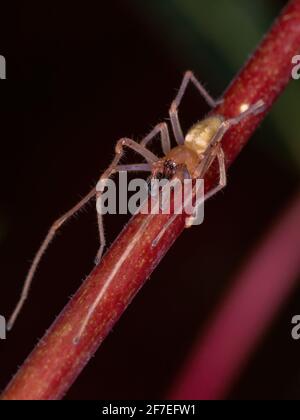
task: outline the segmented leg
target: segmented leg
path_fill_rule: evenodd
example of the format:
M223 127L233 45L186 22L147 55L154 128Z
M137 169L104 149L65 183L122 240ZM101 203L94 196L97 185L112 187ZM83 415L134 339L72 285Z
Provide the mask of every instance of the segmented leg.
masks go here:
M215 158L216 155L214 150L218 144L222 139L227 130L233 126L239 124L243 120L251 115L255 115L265 110L265 104L263 100L259 100L259 101L237 116L224 121L220 126L217 132L211 141L205 152L204 157L195 172L195 177L203 178Z
M207 193L204 197L200 199L200 201L195 204L195 213L191 216L186 218L185 225L187 228L192 226L197 218L199 208L203 203L214 195L226 186L226 175L225 162L224 153L220 147L216 155L218 159L220 172L220 176L219 185ZM153 247L157 246L157 245L166 232L172 224L178 215L174 214L168 221L155 239L152 244Z
M172 224L178 215L178 211L177 213L173 214L167 222L163 227L157 236L152 243L152 247L156 247L159 242L169 228ZM185 179L191 179L191 177L190 173L186 170ZM183 205L181 204L179 211L179 213L183 211ZM163 190L161 193L161 197L163 194Z
M218 144L222 139L227 130L231 127L240 123L244 119L251 115L255 115L264 111L265 107L264 101L260 100L258 102L236 117L227 120L222 123L218 131L212 140L206 151L203 159L199 165L194 175L197 178L203 178L216 157L218 158L220 175L219 185L207 193L204 198L204 201L206 201L226 186L227 179L226 174L225 156L222 148ZM153 242L152 246L155 247L163 236L167 230L174 221L177 215L173 215ZM190 227L194 223L196 216L191 216L185 220L186 227ZM201 201L197 206L203 205Z
M151 167L149 164L145 163L146 164L143 163L139 164L132 164L118 165L117 168L118 172L147 172L151 171Z
M227 179L225 163L225 158L223 150L220 146L217 151L217 156L218 160L220 177L218 186L217 186L211 190L206 194L205 193L204 199L202 199L198 202L196 203L195 208L195 214L187 218L186 217L185 224L186 228L188 228L192 226L195 222L198 216L199 207L207 200L216 194L225 187L227 183Z
M124 152L124 147L127 147L135 151L143 157L148 163L149 167L149 171L151 171L151 165L158 160L158 157L153 154L152 152L145 148L145 146L127 138L123 138L118 141L115 150L115 157L113 161L107 170L103 173L98 182L96 189L96 194L97 202L100 198L106 185L106 182L112 175L118 171L118 165L121 159ZM97 211L98 224L100 243L100 247L95 259L95 264L99 264L106 244L104 228L103 223L103 215Z
M71 209L58 219L54 222L49 230L47 235L39 249L36 254L29 271L26 277L19 300L12 313L7 324L7 330L11 330L26 300L28 296L33 279L37 269L42 257L46 251L50 243L55 236L57 232L64 223L74 215L88 203L96 194L96 190L94 187L84 198ZM131 165L121 165L116 168L116 171L127 171L131 172L136 171L144 171L146 172L151 171L151 166L148 164L135 164Z
M204 98L211 108L215 108L221 101L215 101L206 90L203 86L197 79L191 71L187 71L184 76L179 90L177 95L175 99L172 103L170 108L169 113L174 134L176 140L178 144L184 144L184 137L178 115L178 109L188 86L189 82L192 82L199 92Z
M157 134L160 134L162 147L164 155L166 155L170 152L171 148L169 133L167 124L165 123L160 123L142 140L140 144L145 147L147 147L150 142L154 139Z
M32 282L34 276L43 255L47 249L50 243L54 237L58 229L69 219L79 211L82 207L86 205L91 198L96 194L96 189L94 188L78 203L71 209L61 217L55 221L49 230L47 235L42 244L38 250L35 256L31 266L25 280L19 300L7 324L7 329L11 330L21 310L28 295Z

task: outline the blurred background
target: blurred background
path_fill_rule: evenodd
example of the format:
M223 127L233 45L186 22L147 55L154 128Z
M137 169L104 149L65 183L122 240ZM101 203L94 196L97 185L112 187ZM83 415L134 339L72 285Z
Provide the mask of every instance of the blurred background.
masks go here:
M124 135L140 140L157 122L166 119L168 108L180 84L183 72L192 69L213 95L219 96L240 68L286 2L282 0L172 0L158 1L124 0L78 4L57 3L44 0L3 6L0 34L0 52L7 60L7 81L1 82L0 217L0 314L8 316L18 299L24 277L31 261L50 224L89 190L112 159L115 141ZM300 154L299 81L293 81L230 170L228 188L206 205L205 223L184 233L161 263L67 395L67 399L151 399L164 397L180 370L193 344L237 274L299 189L300 171ZM52 244L37 273L30 296L18 321L6 341L0 341L0 388L3 388L91 269L98 244L95 210L92 206L67 225ZM300 289L299 285L279 312L228 395L228 399L300 399L299 343L291 340L291 318L300 312ZM186 129L209 110L192 88L185 99L181 114L183 125ZM127 220L122 216L108 216L105 221L110 244Z

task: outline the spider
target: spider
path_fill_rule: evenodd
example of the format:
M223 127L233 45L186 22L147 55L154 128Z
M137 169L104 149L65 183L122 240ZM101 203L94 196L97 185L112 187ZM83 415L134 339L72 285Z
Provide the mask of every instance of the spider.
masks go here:
M178 116L178 109L189 83L193 84L211 108L215 108L221 101L215 101L198 80L191 71L187 71L184 75L180 88L169 110L169 114L173 133L177 143L177 147L171 148L169 131L166 122L160 123L139 143L129 138L123 138L118 141L115 148L115 156L111 164L101 176L98 182L103 183L114 174L121 171L136 172L150 172L152 177L169 179L175 177L182 178L187 175L193 179L203 177L217 157L220 175L218 185L204 196L205 201L226 186L226 170L224 153L220 142L227 130L249 116L262 112L265 108L264 102L260 100L253 105L245 104L241 113L234 118L226 119L221 115L213 114L196 123L184 136ZM93 188L83 199L61 217L54 222L50 228L46 237L37 252L25 280L20 297L7 325L8 331L12 328L27 298L33 278L42 257L56 233L65 222L76 213L96 195L97 200L102 197L99 188ZM145 163L122 165L120 163L125 147L133 150L144 158ZM100 247L94 263L99 264L106 244L104 231L102 214L97 211L100 242ZM160 158L150 151L147 147L154 138L159 135L164 156ZM156 245L159 239L165 232L177 215L173 215L153 245ZM186 217L186 227L192 226L196 214ZM196 207L203 203L203 199L200 203L196 203Z

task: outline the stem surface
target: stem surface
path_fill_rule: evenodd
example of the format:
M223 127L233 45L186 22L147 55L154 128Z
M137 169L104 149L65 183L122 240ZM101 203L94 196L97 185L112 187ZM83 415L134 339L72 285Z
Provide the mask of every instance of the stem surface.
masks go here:
M95 268L73 297L24 363L3 393L1 398L8 400L45 400L62 398L140 289L171 246L184 229L184 216L178 216L157 246L153 248L152 243L171 215L139 215L131 219L102 260L101 264ZM290 80L292 68L291 60L300 50L300 0L292 0L284 10L252 57L224 94L224 102L214 112L230 117L239 115L242 105L255 103L258 99L263 99L267 106L265 112L249 118L230 130L225 136L222 142L226 157L227 167L233 162L274 102ZM78 344L74 346L74 341L87 314L91 307L95 307L92 316ZM216 170L212 169L205 179L206 191L214 186L217 178ZM144 230L145 217L150 222Z

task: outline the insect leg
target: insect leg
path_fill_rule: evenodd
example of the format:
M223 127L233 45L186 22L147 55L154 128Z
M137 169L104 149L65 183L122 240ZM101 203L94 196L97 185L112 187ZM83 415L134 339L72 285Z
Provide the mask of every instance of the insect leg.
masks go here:
M230 126L239 124L241 121L248 117L252 115L256 115L264 111L266 107L265 103L263 100L259 100L254 104L249 106L249 108L245 111L241 113L237 116L229 119L224 122L226 124L230 127Z
M149 170L151 172L151 165L158 160L157 156L156 156L142 145L132 140L127 138L123 138L118 141L115 150L115 157L108 169L104 172L100 178L96 188L96 195L97 203L99 199L100 200L107 181L110 177L118 171L118 164L121 159L124 152L124 147L127 147L135 151L142 156L148 162ZM95 265L99 264L106 244L104 228L103 223L103 215L97 211L98 224L100 243L100 247L95 259ZM136 165L133 166L136 168Z
M224 153L221 147L219 147L216 153L218 159L219 167L220 174L219 185L210 191L202 198L196 203L195 207L195 211L193 215L189 217L187 217L185 221L185 225L187 228L192 226L197 218L198 211L200 206L207 200L217 193L226 186L227 180L225 164L225 160ZM155 247L161 239L170 226L174 221L177 216L175 213L169 220L162 230L153 242L152 246Z
M219 182L218 186L217 186L210 191L204 196L204 200L202 199L197 203L196 204L195 214L187 218L185 222L185 225L187 228L192 226L197 218L198 210L201 205L207 200L216 194L225 187L227 183L227 179L225 163L225 158L223 150L221 147L218 147L217 154L220 175Z
M122 165L118 165L111 169L110 176L115 173L122 171L135 172L140 171L147 172L151 172L151 165L147 163L145 164L136 164ZM96 257L96 263L100 262L105 245L105 237L103 225L103 215L97 212L98 216L98 221L100 237L100 248ZM95 303L92 305L83 321L78 334L74 339L74 344L78 344L87 325L94 311L95 307ZM106 172L106 178L100 178L100 182L103 181L103 184L108 179L109 175L109 168ZM101 192L97 191L98 198L101 198ZM114 161L117 161L117 155ZM119 161L121 157L120 155Z
M263 100L259 100L259 101L237 116L224 121L220 126L218 130L212 139L205 152L204 157L198 166L197 171L196 169L194 177L204 177L207 171L215 158L216 152L215 150L217 146L221 141L225 133L233 126L239 124L243 120L248 117L252 115L256 115L261 112L265 111L265 104Z
M219 185L207 193L204 198L204 201L206 201L226 186L227 182L225 159L224 153L222 148L217 145L222 139L227 130L232 126L239 124L242 120L251 115L255 115L261 112L265 109L265 103L260 99L258 102L236 117L227 120L222 123L219 129L213 138L204 156L204 158L198 166L196 173L196 177L203 177L213 162L216 156L218 159L220 175ZM164 228L153 242L153 246L155 247L166 231L176 218L175 214L168 222ZM184 79L181 88L183 90L178 92L179 102L180 103L188 82L192 75L187 76L185 76L187 80ZM196 215L186 218L186 227L190 227L196 219ZM198 207L201 205L203 200L200 201L196 207L196 212ZM177 113L176 121L179 124ZM174 131L175 133L174 125L172 123Z
M165 155L167 155L169 152L171 148L169 133L167 124L165 123L160 123L142 140L140 144L145 147L147 147L148 143L158 134L160 133L162 148Z
M156 237L152 243L152 247L155 248L158 244L166 232L173 223L174 221L178 216L178 214L173 214L172 216L164 226L157 236Z
M87 204L89 200L95 196L96 192L95 187L78 203L71 209L61 217L55 221L49 230L47 235L37 252L27 275L23 286L19 300L12 313L7 324L7 329L11 330L21 310L28 295L32 282L34 276L43 255L44 254L53 238L54 238L57 231L65 222L79 211L83 206Z
M173 223L174 221L178 216L178 214L182 213L183 211L183 204L181 203L180 205L179 212L174 213L163 227L152 243L152 247L156 247L159 242L162 238L166 232ZM186 170L186 172L184 176L184 179L191 179L191 177L190 173ZM182 197L180 197L180 200L182 200ZM174 201L175 199L175 194L174 196ZM162 193L160 194L163 194L163 190Z
M132 172L151 172L151 167L149 164L145 163L140 163L142 164L137 164L119 165L117 167L117 171L119 172L123 171Z
M180 123L178 115L178 109L188 86L189 82L192 82L199 92L204 98L211 108L215 108L221 101L215 101L206 90L202 84L198 80L191 71L187 71L184 75L180 88L177 95L175 99L172 103L169 112L170 117L175 137L178 144L184 144L184 137Z

